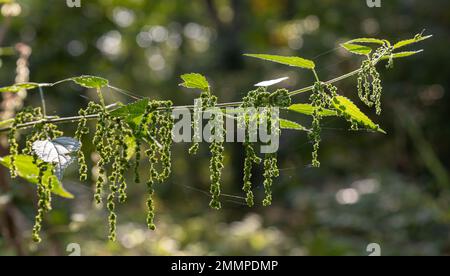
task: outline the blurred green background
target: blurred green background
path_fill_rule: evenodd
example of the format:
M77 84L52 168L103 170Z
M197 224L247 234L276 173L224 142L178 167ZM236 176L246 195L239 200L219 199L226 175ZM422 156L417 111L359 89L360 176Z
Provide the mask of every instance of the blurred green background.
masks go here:
M308 86L313 79L308 72L278 65L259 62L242 56L246 52L304 56L316 61L321 79L329 79L356 69L361 60L339 49L339 42L358 37L378 37L395 41L411 37L425 29L433 38L414 47L426 51L411 58L397 61L392 71L379 66L384 88L382 116L378 117L357 99L354 78L337 83L341 93L353 99L375 121L387 131L388 135L349 131L347 123L339 119L323 120L323 141L320 153L322 168L316 169L310 166L311 146L305 134L291 131L284 132L279 153L281 176L274 183L274 204L270 207L246 207L241 190L243 149L237 144L226 144L226 161L223 179L222 211L209 210L208 150L205 144L198 156L188 156L188 143L174 146L173 174L167 183L157 186L157 231L146 231L145 186L129 183L129 202L118 207L118 242L107 242L107 212L93 205L92 181L85 183L78 182L76 165L68 169L63 185L77 196L72 200L57 198L54 202L54 210L46 217L42 244L36 245L29 240L35 211L35 186L19 180L10 180L8 172L1 168L0 207L3 217L0 227L0 255L68 255L66 248L69 243L79 243L82 255L367 255L366 246L371 243L380 243L382 255L450 255L450 207L449 196L450 130L449 123L450 1L382 0L382 8L368 8L365 0L342 1L334 0L94 0L81 0L82 8L67 8L65 1L17 0L16 4L2 4L0 21L0 47L4 47L0 59L0 87L18 81L51 82L77 75L90 74L105 77L114 85L138 95L158 99L171 99L177 104L191 104L198 94L178 87L180 73L195 72L206 74L221 102L240 100L258 81L286 76L291 78L283 85L291 90ZM91 99L95 99L95 93L66 84L45 91L49 113L62 116L73 115ZM107 102L131 102L134 98L112 91L106 91ZM38 93L31 91L25 99L25 105L40 105ZM262 178L256 176L254 189L260 203L263 196ZM60 125L67 135L73 135L75 125ZM298 114L291 117L308 125L311 120ZM308 94L295 97L295 102L307 102Z

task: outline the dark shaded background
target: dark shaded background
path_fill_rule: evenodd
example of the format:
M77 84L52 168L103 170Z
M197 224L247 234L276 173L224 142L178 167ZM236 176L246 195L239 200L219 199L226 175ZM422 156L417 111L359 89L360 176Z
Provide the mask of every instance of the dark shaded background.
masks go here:
M274 205L269 207L246 208L241 189L242 154L240 145L227 145L223 190L223 209L217 212L208 208L208 154L206 145L198 157L187 156L188 145L176 145L174 149L174 173L168 182L157 187L157 232L146 231L144 185L130 184L129 201L118 208L118 243L107 242L107 213L92 204L92 183L78 183L75 165L70 168L63 184L77 196L74 200L56 199L54 209L46 219L43 243L37 246L29 240L35 209L34 187L19 180L12 181L0 196L11 198L16 222L15 242L10 243L4 230L0 235L0 255L23 254L39 255L46 254L65 255L68 243L79 243L84 255L176 254L303 255L367 255L366 246L373 242L381 244L382 255L450 255L449 155L449 89L450 2L445 0L422 1L416 0L382 1L382 8L367 8L366 1L310 0L220 0L216 1L134 0L82 0L82 8L68 8L63 1L17 0L23 10L18 17L0 17L0 47L13 46L20 42L29 45L33 51L29 59L30 81L51 82L76 75L91 74L108 78L112 84L142 96L159 99L172 99L177 104L191 104L197 93L178 88L180 74L193 71L206 74L221 102L239 100L257 81L285 76L291 77L285 84L291 90L311 85L312 78L308 72L260 62L243 57L243 53L252 52L302 56L316 61L322 80L338 76L358 68L360 60L338 49L339 42L358 37L379 37L395 41L411 37L425 29L434 38L414 47L426 51L409 59L398 60L391 71L380 66L384 88L382 116L378 117L357 99L354 78L338 83L339 91L352 99L387 131L388 135L348 131L348 124L338 119L325 119L321 156L322 168L310 168L311 147L304 133L286 132L282 138L280 157L281 177L274 182ZM96 95L67 84L45 91L51 115L73 115ZM0 86L14 84L17 58L15 54L0 56ZM108 101L132 102L133 98L111 91L106 91ZM26 105L39 105L39 96L31 91L25 101ZM262 179L255 179L257 197L262 200ZM74 125L63 125L67 135L73 134ZM309 118L293 115L297 121L309 124ZM308 94L294 98L298 102L307 102ZM2 170L3 178L10 181L6 171Z

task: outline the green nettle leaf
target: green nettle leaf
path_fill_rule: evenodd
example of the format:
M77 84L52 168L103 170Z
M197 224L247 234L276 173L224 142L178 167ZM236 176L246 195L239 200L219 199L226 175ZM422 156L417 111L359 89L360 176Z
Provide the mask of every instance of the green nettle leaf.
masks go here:
M349 99L343 96L337 96L333 98L332 103L336 110L348 120L352 122L355 122L362 126L366 128L386 134L387 133L383 130L376 124L366 115Z
M354 54L361 55L368 55L374 50L370 47L365 45L360 45L363 44L367 44L390 45L389 41L373 38L356 38L358 39L353 39L344 43L341 44L341 47Z
M180 76L181 78L184 82L179 85L181 86L193 89L199 89L203 91L205 91L209 90L210 86L205 76L202 75L197 73L191 73L187 74L184 74Z
M353 39L344 43L345 45L346 43L353 44L364 43L375 44L379 44L381 45L388 44L390 43L386 40L384 40L373 38L356 38L358 39Z
M22 90L31 90L39 87L39 84L37 83L20 83L14 85L0 88L0 92L3 93L5 92L16 93Z
M396 59L397 58L402 58L407 57L418 54L419 53L423 52L423 50L419 50L417 51L407 51L395 53L392 54L392 58ZM380 59L383 60L387 60L391 58L390 56L384 56Z
M256 54L243 54L246 56L260 59L269 61L286 65L290 66L303 68L312 70L315 68L315 64L313 61L299 57L281 56L276 55Z
M292 104L288 109L288 110L303 114L311 116L312 115L313 115L315 107L314 107L310 104ZM322 112L319 112L321 116L335 116L337 115L336 111L327 109L323 109Z
M401 48L409 45L412 44L423 41L432 37L434 35L422 36L421 34L417 34L415 38L404 40L398 42L393 46L395 50L396 49Z
M38 182L39 169L37 165L33 163L33 157L28 155L16 155L15 158L15 166L19 176L29 182L33 184L37 184ZM75 198L72 194L65 190L61 183L56 176L52 174L52 169L46 171L43 177L44 184L48 184L49 179L52 178L53 189L52 192L57 195L66 198ZM11 156L7 156L3 157L0 157L0 164L6 167L6 168L10 168L11 164Z
M119 117L123 118L127 123L133 126L138 126L148 105L149 99L143 99L121 107L115 110L110 113L112 116Z
M106 79L100 77L85 75L83 76L77 77L70 79L72 80L77 84L81 86L86 88L99 89L105 87L109 85L109 81Z
M361 55L368 55L372 52L372 48L371 48L367 46L355 44L349 43L345 43L341 44L341 48L342 47L348 51L354 54Z
M14 119L8 119L0 122L0 127L9 127L14 121Z
M295 122L285 119L280 119L280 128L283 129L295 130L302 131L309 131L307 128Z
M44 140L36 141L32 144L32 148L34 152L42 161L53 164L55 167L55 174L58 178L59 181L61 181L63 176L64 170L76 159L75 154L81 148L81 143L77 140L73 138L69 137L59 137L52 140Z

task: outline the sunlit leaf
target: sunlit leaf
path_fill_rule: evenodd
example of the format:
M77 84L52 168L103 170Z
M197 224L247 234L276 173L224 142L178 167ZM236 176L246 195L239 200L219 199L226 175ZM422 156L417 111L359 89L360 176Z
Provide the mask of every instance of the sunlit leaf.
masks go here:
M32 148L34 152L42 161L50 163L55 166L55 174L61 182L63 175L64 171L75 159L74 154L79 150L81 145L80 142L73 138L69 137L61 137L51 140L44 140L36 141L32 144Z
M210 86L207 80L203 75L196 73L190 73L188 74L184 74L180 76L181 78L184 82L179 85L181 86L193 89L199 89L203 91L208 91Z
M0 128L9 127L14 121L14 119L6 119L8 120L1 121L0 124Z
M280 119L280 128L283 129L295 130L302 131L309 131L308 129L301 125L295 122L285 119Z
M83 87L88 88L99 89L105 87L109 85L109 81L106 79L100 77L86 75L82 76L73 78L72 79L75 83Z
M412 56L417 54L423 52L423 50L420 50L416 51L408 51L400 52L392 54L392 58L396 59L397 58L402 58ZM384 56L380 59L385 60L390 59L390 56Z
M361 55L369 55L372 51L373 49L369 46L360 44L367 44L386 45L390 45L389 41L373 38L356 38L358 39L353 39L344 43L341 44L341 47L354 54Z
M381 45L388 44L390 43L386 40L384 40L373 38L358 38L345 42L344 44L348 43L351 44L362 44L360 43L367 44L379 44Z
M394 49L398 49L415 43L423 41L432 37L434 35L423 36L420 34L419 34L414 37L415 38L400 41L398 42L394 45Z
M34 89L39 87L39 84L37 83L21 83L17 84L13 84L15 85L0 88L0 92L4 93L5 92L16 93L22 90L29 90Z
M28 155L16 155L15 158L15 164L17 172L20 177L33 184L37 184L38 182L39 169L37 165L33 163L33 157ZM55 194L65 198L71 198L75 197L72 194L65 190L61 183L56 176L51 173L52 170L48 170L44 173L43 180L44 184L48 184L49 179L52 178L52 183L53 187L52 192ZM11 162L11 156L7 156L3 157L0 157L0 164L6 167L6 168L10 168Z
M303 68L307 69L311 69L311 70L315 68L315 64L313 61L299 57L289 56L268 55L266 54L245 54L245 56L256 58L269 61L286 65L290 66Z
M361 55L368 55L372 52L372 48L371 48L367 46L355 44L349 43L348 43L341 44L341 46L348 51L354 54Z
M293 104L287 109L298 113L299 113L307 115L313 115L313 114L315 107L314 107L310 104ZM324 116L335 116L337 115L336 111L327 109L323 109L321 112L321 115Z
M147 106L149 101L149 99L142 99L127 105L125 105L111 112L111 115L122 118L129 124L134 126L139 125L140 122Z
M376 124L366 115L349 99L343 96L337 96L333 98L332 103L336 110L348 120L353 122L357 122L359 125L369 129L383 133L386 132L383 130Z

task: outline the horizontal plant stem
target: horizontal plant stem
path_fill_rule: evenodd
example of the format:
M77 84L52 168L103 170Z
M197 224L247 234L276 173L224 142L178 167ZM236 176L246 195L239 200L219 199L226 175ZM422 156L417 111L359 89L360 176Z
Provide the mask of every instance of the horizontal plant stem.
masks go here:
M37 124L42 123L52 123L56 124L69 123L77 122L83 118L83 116L71 116L73 117L53 118L47 118L36 121L26 123L17 125L17 129L25 129L30 128ZM324 82L327 84L332 84L356 75L361 72L362 69L358 69L338 77ZM294 96L299 94L308 92L313 90L314 86L310 86L289 92L289 96ZM231 102L227 103L220 103L216 105L221 108L228 107L235 107L239 106L243 102ZM168 109L170 110L185 109L193 109L195 105L184 105L182 106L174 106ZM97 114L92 114L84 117L89 120L97 119L100 116ZM376 65L387 52L387 49L379 58L373 61L373 65ZM0 128L0 132L10 131L11 127L6 127L4 128ZM48 85L53 86L60 83L67 81L67 79ZM162 108L158 110L166 110L169 108Z
M17 129L25 129L30 128L38 124L43 123L53 123L57 124L62 123L70 123L77 122L83 118L82 116L70 116L72 117L52 118L47 118L39 120L17 125ZM91 114L93 115L89 115L85 116L87 120L96 119L100 116L97 114ZM12 128L8 127L0 129L0 132L8 131Z
M360 71L361 73L361 69L357 69L357 70L351 72L336 78L332 79L323 83L327 84L332 84L340 81L358 74ZM294 96L303 93L308 92L313 90L314 86L311 86L307 87L293 91L289 93L290 96Z

